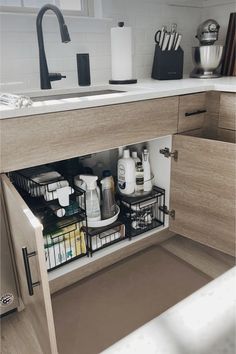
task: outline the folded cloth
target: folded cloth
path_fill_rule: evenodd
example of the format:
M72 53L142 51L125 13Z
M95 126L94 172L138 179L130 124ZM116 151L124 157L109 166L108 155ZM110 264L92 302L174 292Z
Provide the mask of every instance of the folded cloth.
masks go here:
M33 102L32 101L29 96L11 94L9 93L0 93L0 104L2 104L16 108L22 108L26 107L31 106Z

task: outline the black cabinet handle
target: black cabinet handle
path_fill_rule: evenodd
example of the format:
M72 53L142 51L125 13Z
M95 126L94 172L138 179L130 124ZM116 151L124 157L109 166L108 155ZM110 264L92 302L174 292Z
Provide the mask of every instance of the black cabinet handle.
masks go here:
M199 110L192 112L186 112L185 115L186 117L200 114L205 113L208 111L204 109L205 110Z
M35 295L34 294L33 288L41 284L39 283L41 282L32 282L31 270L30 269L29 258L36 255L36 251L29 253L28 254L27 247L23 247L22 250L23 257L25 269L26 276L28 288L29 295L31 296Z

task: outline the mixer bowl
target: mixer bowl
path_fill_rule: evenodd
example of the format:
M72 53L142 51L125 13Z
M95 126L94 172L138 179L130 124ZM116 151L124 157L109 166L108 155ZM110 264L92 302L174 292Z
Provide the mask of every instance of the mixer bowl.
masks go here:
M193 47L192 50L192 56L194 64L196 69L200 69L206 75L210 75L218 68L221 63L223 52L223 46L217 45L207 45L209 46Z

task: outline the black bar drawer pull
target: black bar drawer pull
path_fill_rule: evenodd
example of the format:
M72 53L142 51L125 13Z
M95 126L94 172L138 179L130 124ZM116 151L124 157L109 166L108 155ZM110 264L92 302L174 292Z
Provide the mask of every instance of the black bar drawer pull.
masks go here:
M39 283L41 282L32 282L31 270L30 269L29 258L36 255L36 251L29 253L28 254L27 247L23 247L22 250L23 257L25 269L26 276L28 288L28 291L30 296L34 295L34 293L33 288L41 284Z
M204 109L205 110L199 110L192 112L186 112L185 115L186 117L200 114L205 113L208 111Z

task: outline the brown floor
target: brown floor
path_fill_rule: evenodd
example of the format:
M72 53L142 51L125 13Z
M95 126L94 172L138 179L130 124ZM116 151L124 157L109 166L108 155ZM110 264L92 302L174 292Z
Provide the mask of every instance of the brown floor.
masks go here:
M163 312L210 281L212 279L170 253L157 246L155 246L143 252L133 256L102 271L54 295L52 300L59 352L61 354L97 354L120 339Z

